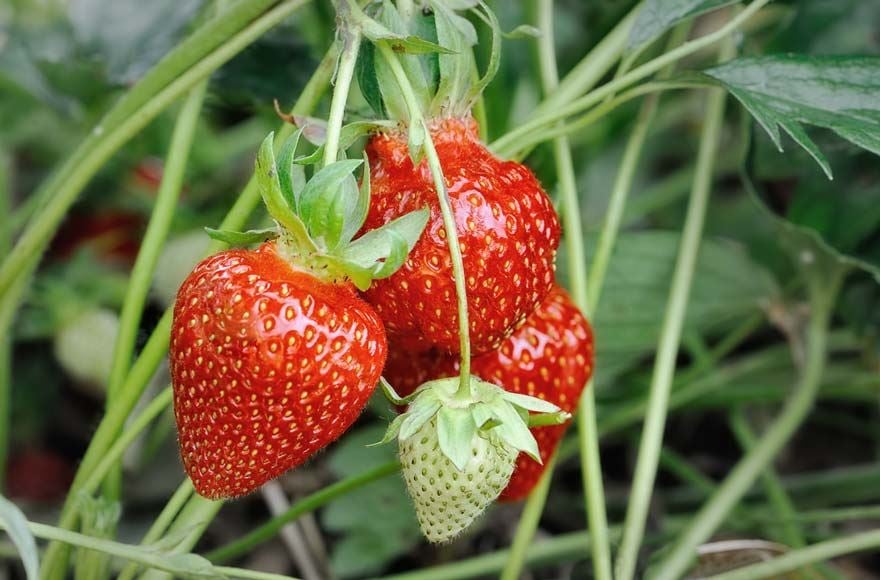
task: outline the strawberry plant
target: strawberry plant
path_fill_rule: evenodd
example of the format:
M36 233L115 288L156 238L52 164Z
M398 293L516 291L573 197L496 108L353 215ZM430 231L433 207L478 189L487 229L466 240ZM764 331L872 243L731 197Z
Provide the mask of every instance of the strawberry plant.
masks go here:
M0 448L0 525L15 547L3 560L30 579L237 578L658 578L872 577L877 571L880 471L877 467L880 303L880 6L866 0L627 0L615 2L440 0L230 0L226 2L101 0L40 3L18 0L0 9Z

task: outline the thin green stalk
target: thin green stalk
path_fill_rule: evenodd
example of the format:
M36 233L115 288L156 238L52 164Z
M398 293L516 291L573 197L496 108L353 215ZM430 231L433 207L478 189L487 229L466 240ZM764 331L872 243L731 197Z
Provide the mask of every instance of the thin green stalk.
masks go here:
M171 388L167 387L149 403L140 415L124 430L107 451L80 488L81 491L90 494L96 491L102 481L120 461L123 455L128 448L158 416L171 406L173 393Z
M759 442L740 461L713 495L702 507L657 567L657 580L672 580L681 577L686 571L698 546L708 538L791 438L808 414L816 399L827 359L827 338L830 315L843 275L843 269L838 265L835 270L810 275L810 294L812 313L807 333L806 362L799 384L777 418L765 432Z
M192 550L225 502L209 500L194 494L188 500L167 532L165 536L172 535L185 534L178 544L171 550L171 554L186 554ZM141 580L171 580L171 574L151 568L141 575Z
M213 562L225 562L248 552L258 545L271 539L286 525L303 515L319 508L340 496L399 471L400 467L399 462L393 461L376 467L328 486L296 502L285 512L274 517L259 527L238 539L226 545L209 552L206 557Z
M71 546L94 550L137 563L149 568L162 571L179 578L185 578L197 576L224 577L231 579L254 580L297 580L291 577L222 566L212 566L197 555L181 553L171 554L151 548L146 548L93 537L43 524L28 522L26 527L36 537L62 543ZM6 524L0 520L0 529L6 529Z
M104 416L92 438L72 484L62 511L59 526L68 529L76 524L77 518L75 498L76 492L113 443L120 432L128 416L141 396L145 387L167 352L172 316L170 307L160 320L133 366L120 390L119 400ZM293 114L305 115L312 111L320 101L332 76L338 50L334 44L325 56L304 89L292 110ZM256 179L252 177L220 225L220 229L241 230L260 201L260 194ZM59 553L66 548L58 544L50 544L44 559L44 570L57 566L63 569L66 556ZM276 144L284 141L294 130L289 124L283 124L276 133ZM208 254L224 249L225 244L214 240L209 247ZM56 578L44 574L44 578Z
M0 304L0 493L2 493L5 478L9 447L9 437L11 426L12 352L13 343L12 334L12 326L17 310L15 302L10 301ZM0 215L8 216L12 206L11 167L11 161L4 151L0 151ZM13 230L4 228L0 230L0 255L6 255L12 244Z
M687 213L657 353L649 399L624 529L622 542L615 565L615 577L619 580L630 580L634 576L655 478L668 408L669 398L676 362L676 358L699 248L712 180L714 161L719 149L726 93L721 90L709 92L706 119L701 138L695 178Z
M594 87L608 72L619 59L626 47L632 26L644 2L640 2L586 55L568 72L560 82L558 88L536 107L534 114L541 115L553 111L562 105L569 103Z
M189 478L184 478L182 483L168 501L163 509L155 520L142 540L140 546L148 546L159 540L165 533L184 505L188 502L194 491L192 484ZM133 580L138 570L138 565L135 563L130 563L123 570L116 580Z
M383 41L378 41L377 47L389 66L400 89L410 114L410 130L419 125L424 133L424 151L433 179L440 207L450 253L456 292L460 345L460 383L457 395L463 398L470 397L470 350L468 310L464 268L455 219L452 210L440 162L429 129L425 120L416 95L397 56L389 45Z
M142 314L152 282L153 274L172 222L183 182L185 170L208 83L201 83L191 91L179 113L171 139L163 175L152 214L131 274L119 321L119 331L114 346L112 364L108 382L107 399L108 408L112 407L130 367ZM120 466L108 472L104 493L111 499L118 499L122 483L122 470Z
M786 492L775 470L771 464L761 476L764 491L769 503L776 513L776 518L780 526L780 540L792 548L802 548L807 544L803 533L795 521L797 512L790 497ZM732 430L744 452L747 453L756 446L757 439L742 408L736 408L731 412L730 425Z
M599 580L611 579L611 560L598 434L596 423L594 391L588 387L581 396L578 409L582 474L586 501L585 508L592 540L591 548L594 573ZM575 303L587 313L589 309L589 302L583 233L572 157L567 137L558 137L553 143L560 193L562 200L566 247L568 255L572 295ZM530 495L515 535L510 555L501 576L502 580L517 580L525 560L525 552L532 540L545 504L555 463L555 456L546 469L539 484ZM543 32L538 42L541 79L545 95L553 94L559 87L558 71L555 56L553 22L553 0L539 0L537 4L537 26Z
M786 574L817 563L826 562L837 557L862 551L877 549L880 545L880 530L873 530L815 544L811 546L792 551L762 563L745 566L732 571L709 577L713 580L757 580L763 578L780 578Z
M346 0L337 0L337 11L341 24L337 31L341 39L341 53L335 79L335 85L329 113L323 161L324 166L329 165L337 160L341 130L343 122L346 104L355 70L361 39L361 32L359 27L353 24L346 18L349 8Z
M123 115L115 108L108 113L106 122L95 127L89 136L54 175L34 194L48 201L36 214L0 269L0 297L6 300L9 288L15 279L29 276L36 267L45 249L61 221L84 187L111 156L169 105L271 28L304 4L307 0L286 0L236 31L235 35L222 37L211 51L199 55L188 67L178 71L164 88L152 90L136 107L126 106ZM272 3L260 0L253 3L264 8ZM252 14L249 8L244 14ZM227 17L225 13L218 18Z
M754 0L751 4L718 30L686 43L634 69L628 73L592 91L585 96L565 104L560 104L544 113L535 115L527 121L490 144L490 148L496 151L508 151L534 132L601 103L609 96L614 94L682 59L725 38L764 6L772 0Z
M145 233L137 259L133 267L120 316L120 330L114 347L112 364L108 382L108 405L111 405L129 369L142 313L150 287L155 266L173 219L196 127L207 87L206 83L201 83L191 91L178 115L167 154L162 178L150 220Z

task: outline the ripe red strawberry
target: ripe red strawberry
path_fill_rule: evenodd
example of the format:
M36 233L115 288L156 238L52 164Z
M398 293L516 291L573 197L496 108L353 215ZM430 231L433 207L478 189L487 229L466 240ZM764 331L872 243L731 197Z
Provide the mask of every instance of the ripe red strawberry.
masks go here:
M241 496L302 462L342 434L355 421L378 382L387 351L385 332L377 313L357 295L355 287L365 290L374 279L390 276L403 261L423 230L428 211L413 212L364 237L353 239L365 219L369 196L368 184L359 191L352 173L361 162L345 160L325 165L306 183L302 168L294 163L299 131L284 144L276 164L271 133L264 141L257 157L256 182L278 229L244 232L209 230L212 236L226 242L242 244L278 237L255 251L230 249L201 261L183 283L177 295L171 333L170 354L176 418L184 466L199 494L212 498Z
M496 384L511 392L530 395L550 402L567 412L573 412L593 369L593 336L589 324L564 290L556 286L536 311L529 316L525 323L504 342L499 350L473 358L471 370L477 377ZM392 346L384 374L400 395L405 396L426 380L454 376L458 373L458 362L454 356L436 352L414 354ZM538 481L549 458L555 450L566 429L567 425L537 427L530 429L538 443L543 465L525 454L519 455L513 476L501 496L501 500L516 500L525 497Z
M358 298L351 284L329 284L293 267L279 253L275 242L268 242L255 251L233 250L219 253L201 262L181 286L175 307L170 354L176 416L184 465L198 493L211 499L244 495L302 462L342 434L357 418L379 379L387 348L382 322L370 306Z
M532 173L522 164L498 159L479 141L476 124L471 117L436 119L430 131L442 166L458 231L466 274L472 350L476 355L496 349L548 295L553 284L555 254L561 230L551 202ZM374 229L410 211L427 206L432 211L427 227L402 268L388 279L376 282L364 295L382 317L392 341L413 353L435 347L455 353L459 349L456 297L445 231L431 174L425 160L415 168L409 156L406 132L388 132L373 136L366 147L370 162L372 198L365 229Z
M177 297L171 343L171 371L174 383L174 404L184 465L199 494L212 498L241 496L299 464L343 433L359 415L379 379L386 352L385 334L380 320L371 307L356 296L353 285L332 285L294 268L278 254L275 242L268 242L255 251L229 250L203 260L184 282Z

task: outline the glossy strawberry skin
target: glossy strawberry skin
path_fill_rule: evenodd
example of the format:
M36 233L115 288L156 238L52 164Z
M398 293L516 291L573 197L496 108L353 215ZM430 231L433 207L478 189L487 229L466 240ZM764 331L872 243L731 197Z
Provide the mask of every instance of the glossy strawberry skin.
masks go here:
M466 277L472 350L476 355L495 349L540 303L553 286L555 253L560 239L560 223L550 200L532 173L524 165L498 159L479 141L475 122L469 118L436 120L431 131L444 174L460 240ZM455 289L445 230L431 174L425 160L415 169L409 157L405 133L376 134L369 142L366 149L370 160L372 199L364 230L371 230L407 212L428 206L432 212L427 227L402 268L388 279L375 282L365 295L383 319L392 341L413 352L437 348L451 352L459 351L458 324Z
M509 391L533 396L552 402L568 413L574 411L584 387L592 374L594 346L592 328L564 290L556 286L535 312L504 342L499 350L472 359L472 373ZM426 380L457 375L459 363L453 355L437 352L409 353L392 345L384 375L400 395L407 395ZM543 464L539 463L522 453L518 456L515 471L500 499L511 501L525 498L539 480L547 462L557 447L568 425L538 427L530 429L538 443Z
M175 412L184 467L199 494L212 499L242 496L308 459L313 454L340 436L357 418L377 384L387 351L384 329L375 311L357 296L352 286L326 283L305 272L293 269L277 252L273 241L255 251L231 250L216 254L199 263L182 285L175 304L170 353Z

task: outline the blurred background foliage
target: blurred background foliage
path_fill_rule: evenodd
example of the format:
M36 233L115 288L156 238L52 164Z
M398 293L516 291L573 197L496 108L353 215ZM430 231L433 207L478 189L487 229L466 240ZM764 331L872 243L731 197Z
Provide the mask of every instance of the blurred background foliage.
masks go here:
M802 299L783 240L786 223L819 235L833 250L860 260L865 270L850 277L835 315L831 360L820 407L777 465L798 507L845 505L850 502L880 502L880 406L880 292L874 279L880 264L880 167L877 158L821 131L811 132L831 162L836 178L829 182L803 151L791 145L780 154L740 108L731 105L688 314L680 363L686 368L703 365L704 394L675 407L667 429L669 457L683 457L710 479L722 476L741 453L728 427L728 411L744 406L759 427L786 392L798 365L785 342L803 318ZM93 180L55 238L14 328L12 456L4 490L36 519L52 518L102 408L103 391L124 288L156 193L174 118L174 110L164 113L125 148ZM203 0L8 0L0 6L0 169L9 194L0 200L1 243L7 244L41 202L30 193L83 137L112 102L189 31L207 9ZM697 91L665 94L640 164L596 320L599 417L612 520L622 518L643 401L662 320L693 168L704 100ZM154 293L140 331L144 339L207 243L203 226L216 226L249 176L257 143L278 123L272 103L290 106L333 38L334 15L329 2L313 2L213 74L170 239L154 281ZM480 522L480 529L451 545L431 549L422 543L400 478L384 478L338 500L298 525L318 540L314 552L336 577L351 578L451 561L508 546L519 507L499 506ZM795 0L774 3L751 24L740 53L880 54L880 2L860 0ZM120 532L122 541L138 539L182 478L169 414L126 457L128 490ZM572 136L583 216L589 230L598 230L638 102L632 102ZM350 435L281 481L293 499L393 458L393 448L364 448L378 438L389 411L379 401ZM534 45L529 40L505 40L501 71L485 93L489 141L521 122L540 99ZM635 4L632 0L557 1L557 51L561 72L570 69ZM577 462L562 461L543 521L545 533L583 530ZM207 548L234 539L268 516L264 501L258 495L227 506L202 542ZM658 483L659 511L686 514L703 495L667 465ZM248 554L244 566L287 572L291 568L281 540L271 541ZM707 359L710 348L746 322L747 338L723 361ZM521 2L492 2L505 30L531 19ZM526 161L546 185L556 182L550 148L541 146ZM536 577L586 577L588 565L579 560L535 572ZM733 531L773 539L774 526L761 522ZM698 69L711 64L714 53L696 54L684 66ZM822 524L808 529L810 538L826 538L838 528ZM696 31L713 27L712 13L697 22ZM863 570L879 565L868 558L852 562ZM354 109L368 110L355 95ZM488 58L482 42L477 59ZM156 389L168 381L160 372Z

